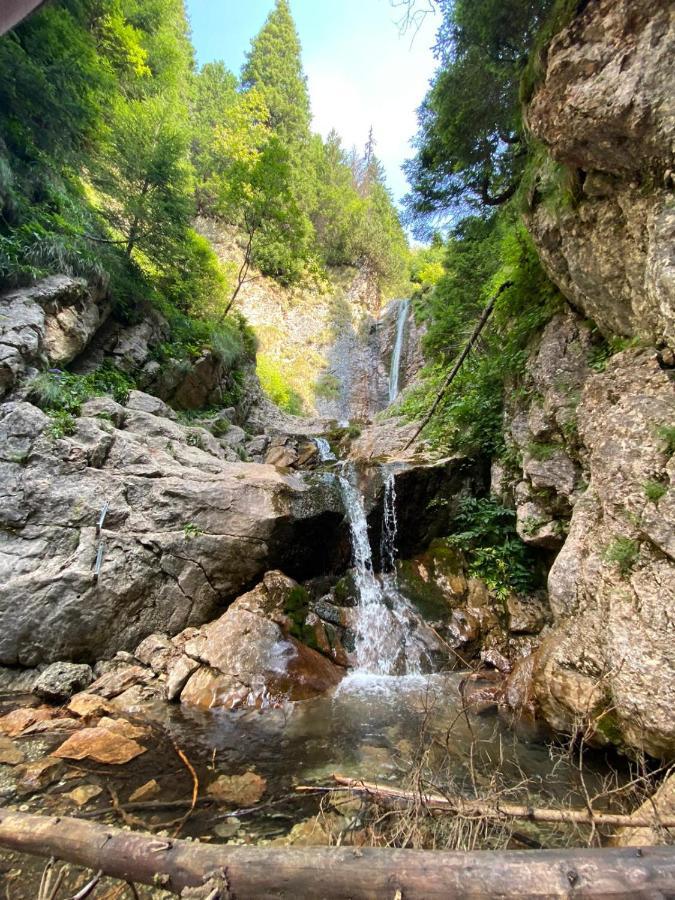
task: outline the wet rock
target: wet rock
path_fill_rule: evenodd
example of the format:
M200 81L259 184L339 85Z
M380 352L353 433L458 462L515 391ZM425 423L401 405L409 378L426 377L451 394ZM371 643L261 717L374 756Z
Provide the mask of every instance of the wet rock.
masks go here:
M114 734L119 734L132 740L137 740L149 738L152 730L147 726L135 724L124 718L118 718L102 717L96 727L106 729Z
M68 710L76 716L83 718L97 718L108 715L114 712L115 708L110 702L100 696L90 693L84 692L74 695L71 699L68 705Z
M58 759L91 759L100 763L112 765L121 765L126 763L145 752L146 748L135 741L102 727L82 729L71 736L65 742L52 752L52 756Z
M104 674L90 685L90 693L98 695L108 700L114 698L136 684L149 682L154 676L147 669L141 666L131 666L127 665Z
M6 736L0 736L0 764L15 766L24 761L25 755L19 746L18 746Z
M257 804L265 792L267 785L266 779L250 771L240 775L229 776L221 775L207 786L207 794L215 799L221 804L236 807L248 807Z
M62 710L50 707L26 708L21 707L0 718L0 733L4 733L9 737L14 737L22 734L25 730L39 722L50 720L63 717L64 714Z
M185 644L185 652L206 665L190 676L181 694L181 702L206 707L221 706L234 707L309 698L339 683L343 673L331 661L288 634L294 625L292 615L296 594L301 590L297 584L279 572L270 572L254 590L237 599L220 618L202 628L196 636Z
M63 795L71 800L79 808L84 806L93 799L101 794L103 790L100 786L91 784L79 786Z
M480 715L490 712L496 711L502 696L502 679L495 673L474 673L465 679L461 686L462 700L464 708L473 714Z
M26 795L43 790L60 779L64 770L64 765L62 760L51 757L47 757L24 764L21 768L19 774L20 776L16 786L17 794Z
M490 649L480 653L480 659L486 666L491 667L504 674L508 674L512 668L511 663L498 651L494 649Z
M191 675L199 668L199 663L186 655L184 654L169 663L167 670L166 691L166 698L171 701L177 699Z
M160 634L151 634L135 649L134 654L135 658L144 665L151 667L156 674L165 671L169 662L176 655L176 649L167 635Z
M241 828L241 822L235 818L229 818L223 822L219 823L214 827L214 831L218 836L226 839L234 836Z
M81 720L72 718L65 716L60 716L39 721L29 726L22 732L22 736L26 736L38 734L48 733L71 732L79 729L82 725Z
M34 683L33 692L40 697L51 702L63 702L69 699L72 695L85 689L93 680L93 673L90 666L83 664L77 664L66 662L55 662L46 667L40 674Z
M129 802L136 802L145 801L157 796L161 791L160 785L158 783L155 779L151 779L132 792L129 797Z

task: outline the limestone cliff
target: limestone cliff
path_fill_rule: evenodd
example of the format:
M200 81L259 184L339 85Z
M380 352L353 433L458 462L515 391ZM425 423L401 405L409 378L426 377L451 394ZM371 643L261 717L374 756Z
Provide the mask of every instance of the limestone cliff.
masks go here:
M675 123L675 11L669 0L590 0L567 28L555 37L548 49L544 77L526 111L526 122L533 136L543 144L555 163L565 166L563 173L544 163L531 189L527 222L549 274L573 304L608 334L639 336L653 342L675 340L675 201L673 195ZM557 174L571 185L566 199L550 187Z
M301 398L307 413L340 420L369 420L388 403L390 366L396 333L399 303L384 301L376 276L367 269L345 268L328 270L328 280L313 285L289 288L258 274L243 284L236 304L253 327L259 342L259 353L270 360ZM228 264L242 259L242 252L230 230L212 220L201 218L198 222L199 229L211 242L222 261ZM401 367L401 387L409 382L421 367L420 334L411 312L407 319Z
M524 390L510 402L504 422L510 463L493 467L493 491L515 501L521 539L552 553L548 587L554 622L534 657L532 689L541 713L554 728L664 757L675 754L675 653L672 640L675 574L675 399L673 343L675 339L675 208L672 191L673 141L675 134L675 11L667 0L590 0L548 48L544 76L526 111L527 125L549 154L531 188L526 220L547 270L575 310L559 315L548 325L530 356ZM550 190L554 164L561 164L577 189L569 197ZM612 340L619 336L640 338L641 346L611 356L599 333Z

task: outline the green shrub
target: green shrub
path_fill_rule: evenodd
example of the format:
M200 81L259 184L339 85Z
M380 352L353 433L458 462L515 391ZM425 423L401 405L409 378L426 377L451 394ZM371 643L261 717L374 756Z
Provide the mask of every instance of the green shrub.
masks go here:
M656 504L667 492L667 486L659 481L653 480L648 480L644 485L644 492L648 500Z
M53 438L58 439L74 434L76 429L76 423L72 414L63 409L59 409L52 412L50 416L52 421L48 429L49 433Z
M271 357L264 354L259 354L257 360L257 373L263 390L274 403L286 412L296 415L301 415L303 411L302 398L294 391L285 377L278 362Z
M129 393L135 386L135 379L116 368L110 362L105 362L101 367L86 375L79 375L65 371L52 370L38 374L29 382L29 398L45 411L64 411L76 416L80 411L82 404L95 395L111 395L118 403L125 403Z
M231 424L227 418L222 417L215 420L210 427L211 433L216 437L221 437L226 434L231 429Z
M606 549L604 556L606 562L617 565L621 574L624 576L628 575L635 565L639 556L639 544L634 540L622 536L614 539L610 545Z
M185 538L188 539L204 534L204 531L199 527L193 523L186 523L183 528Z
M668 456L671 456L675 454L675 426L662 426L657 429L657 435L665 445L665 451Z
M469 574L484 581L489 589L499 598L504 599L513 591L528 592L536 587L540 578L536 555L518 537L515 527L515 512L492 498L465 498L461 503L454 523L460 530L450 535L447 540L450 545L462 550L467 559Z

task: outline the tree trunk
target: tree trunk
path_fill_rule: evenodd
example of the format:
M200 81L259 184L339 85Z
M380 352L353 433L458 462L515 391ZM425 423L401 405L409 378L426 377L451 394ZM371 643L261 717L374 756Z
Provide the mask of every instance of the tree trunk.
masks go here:
M0 809L0 845L15 851L62 859L126 881L160 885L178 894L185 887L201 885L211 875L219 872L228 888L211 894L214 899L260 900L286 898L330 898L334 900L372 900L376 898L433 900L437 898L532 898L579 897L648 898L672 896L675 891L675 850L670 847L575 850L446 852L363 848L260 848L241 846L218 846L149 836L72 818L42 817Z

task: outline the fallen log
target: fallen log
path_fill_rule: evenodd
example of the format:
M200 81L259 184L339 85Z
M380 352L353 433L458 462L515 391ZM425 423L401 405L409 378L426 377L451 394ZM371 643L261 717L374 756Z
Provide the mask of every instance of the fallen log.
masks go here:
M213 899L259 900L306 897L340 900L370 900L374 897L433 900L437 898L536 898L573 897L651 898L671 896L675 890L675 849L670 847L593 849L454 852L359 848L280 848L210 845L176 839L161 839L73 818L41 817L0 808L0 846L21 852L61 859L125 881L160 886L179 894L184 888L202 886L214 874L228 887L211 893Z
M510 818L526 819L543 823L599 825L617 827L653 827L675 828L675 817L646 813L639 817L629 814L618 814L592 811L588 809L554 809L533 807L522 804L507 803L497 800L492 802L447 796L436 793L417 792L352 778L334 773L332 777L341 788L325 788L326 792L347 788L354 792L368 795L374 799L389 802L400 802L406 805L422 805L431 810L473 818L505 819ZM302 792L317 791L316 786L300 786L295 789Z

